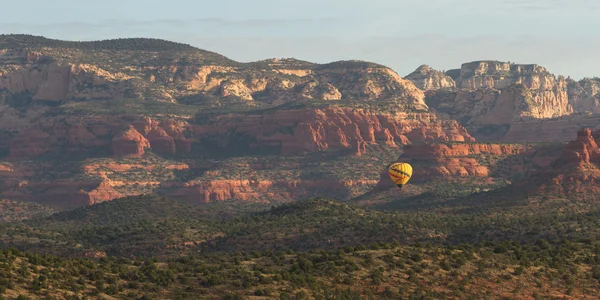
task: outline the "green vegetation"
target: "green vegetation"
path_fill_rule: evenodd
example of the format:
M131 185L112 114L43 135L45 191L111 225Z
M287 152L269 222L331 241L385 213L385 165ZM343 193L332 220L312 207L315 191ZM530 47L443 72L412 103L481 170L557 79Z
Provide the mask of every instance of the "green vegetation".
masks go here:
M165 116L172 115L180 117L193 116L201 108L197 106L161 101L130 99L110 99L111 100L75 101L66 103L46 113L47 116L65 115L70 116L104 115L125 114L134 114L153 116Z
M510 124L487 124L477 128L475 133L478 135L483 136L502 136L508 132L511 126Z
M200 242L197 249L207 252L266 250L297 251L326 248L337 248L377 242L390 242L396 240L404 244L424 243L449 244L512 240L526 243L541 239L556 241L563 239L575 240L592 239L600 232L600 209L589 204L574 204L568 199L549 199L543 209L525 210L530 203L520 195L512 194L515 198L503 199L497 192L488 196L490 200L482 201L482 197L460 197L448 200L407 199L393 211L378 211L322 199L317 199L282 205L263 212L264 206L248 207L244 211L234 205L227 209L223 207L226 203L215 203L210 205L192 206L180 201L150 196L144 196L121 199L57 214L50 217L7 223L0 227L7 234L1 238L5 247L14 246L23 249L59 254L98 250L104 251L110 255L167 256L190 251L190 247L174 248L168 245L181 245L187 241Z
M199 49L187 44L179 43L165 40L149 38L124 38L96 41L69 41L46 38L42 36L37 36L25 34L0 34L0 47L7 48L33 47L68 48L87 50L119 50L142 51L194 51Z
M356 69L377 68L384 68L389 69L389 67L379 64L371 62L358 60L345 60L343 61L337 61L325 64L318 65L317 69Z
M600 272L597 266L599 244L562 242L554 245L540 239L536 244L527 245L511 242L441 247L428 245L402 246L398 243L374 243L331 251L289 252L271 251L208 255L191 255L159 261L152 259L145 260L108 257L97 259L65 258L21 252L15 249L0 251L0 293L13 299L19 295L31 297L78 299L85 297L111 297L133 299L188 299L200 297L223 299L247 299L258 296L280 299L359 299L364 297L382 299L409 298L413 299L468 298L508 298L528 296L541 299L566 295L573 297L591 296L597 294Z
M185 299L202 295L224 299L266 296L284 299L308 297L357 299L361 297L392 299L403 297L446 298L513 297L527 295L543 298L566 295L578 298L598 293L600 243L596 240L600 209L585 213L569 210L559 213L549 210L534 214L512 212L495 216L472 212L445 213L423 206L419 212L376 212L322 199L317 199L282 205L263 212L235 212L223 215L223 208L216 206L194 206L164 198L136 197L99 204L28 221L5 224L2 228L5 250L0 251L1 294L10 299L22 295L31 297L70 294L71 300L105 295L120 298L166 298ZM62 249L54 248L62 257L30 252L36 249L17 241L44 236L35 244L47 253L50 246L58 247L60 240ZM77 258L83 255L94 255L101 258ZM201 241L187 245L183 241Z
M0 199L0 223L4 222L8 222L26 219L39 217L48 216L58 211L53 208L49 207L36 203L31 203L18 201L14 201L5 199Z

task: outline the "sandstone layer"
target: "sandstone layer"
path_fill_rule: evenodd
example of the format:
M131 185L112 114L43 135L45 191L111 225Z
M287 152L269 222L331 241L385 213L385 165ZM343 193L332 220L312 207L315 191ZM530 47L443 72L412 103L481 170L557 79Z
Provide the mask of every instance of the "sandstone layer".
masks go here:
M263 180L259 181L249 180L219 180L190 182L176 186L175 190L167 195L172 197L182 199L195 204L204 203L234 199L248 201L269 201L272 199L280 199L284 201L320 196L331 196L339 198L347 198L353 196L351 190L371 186L377 183L377 180L361 180L357 181L347 180Z
M580 121L586 122L585 115L599 113L600 85L598 79L587 78L577 81L552 74L544 67L534 64L526 65L495 61L477 61L463 64L460 69L450 70L444 73L422 66L406 78L426 90L426 100L428 105L437 111L446 113L466 127L474 137L481 141L521 142L525 141L534 142L567 141L579 128L566 127L565 134L553 134L558 130L562 131L562 118L568 118L576 123ZM453 79L454 85L439 81L447 75ZM534 131L522 130L533 126L538 128Z
M213 61L207 61L203 50L175 52L177 56L167 60L168 54L157 55L152 51L138 51L138 56L133 58L130 51L83 51L78 49L25 47L14 49L0 49L0 89L3 98L16 105L24 105L29 102L41 101L92 100L127 98L194 104L222 99L237 101L249 106L277 105L301 99L312 99L324 101L343 100L377 101L392 100L419 110L427 110L422 91L387 67L371 63L358 61L342 61L325 65L309 64L298 64L294 61L267 61L242 65L220 57L213 57ZM113 60L111 56L130 60L135 65L121 65Z
M198 138L207 137L219 138L224 145L230 142L222 137L245 135L252 139L250 147L275 147L282 155L302 154L302 153L344 148L355 149L358 155L361 151L361 144L373 144L402 145L430 141L475 141L468 132L454 120L448 120L438 119L436 115L425 113L401 113L394 115L377 113L361 110L337 108L326 109L282 110L259 115L250 114L238 115L238 114L219 116L209 121L207 125L194 126L193 132Z
M453 88L457 86L453 78L443 72L433 69L427 65L421 65L414 71L406 76L405 75L405 79L408 79L420 89L426 91L431 90L435 90L447 88Z

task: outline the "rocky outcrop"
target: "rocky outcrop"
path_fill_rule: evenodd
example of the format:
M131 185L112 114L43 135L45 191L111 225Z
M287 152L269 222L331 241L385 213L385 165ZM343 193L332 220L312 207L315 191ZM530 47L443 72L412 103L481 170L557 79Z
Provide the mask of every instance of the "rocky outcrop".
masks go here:
M273 147L280 149L280 153L284 155L301 154L305 152L312 152L330 149L351 148L360 149L359 145L380 143L390 145L400 145L428 141L474 141L473 137L455 121L438 119L436 115L423 113L399 113L395 115L379 114L363 110L335 108L321 109L280 110L260 115L223 115L209 121L207 125L193 126L193 135L199 139L211 137L219 137L224 146L237 136L245 136L251 139L250 148ZM232 138L223 140L224 134Z
M6 98L19 98L18 102L51 100L56 101L133 98L157 101L176 102L180 100L196 102L200 99L212 99L217 101L221 98L240 100L251 106L259 104L276 105L298 100L307 99L327 101L342 100L365 101L394 101L418 110L427 110L422 91L387 67L367 62L353 61L344 61L321 65L284 60L241 65L222 58L217 62L192 63L202 51L179 53L180 60L160 59L155 52L139 51L136 57L129 57L131 52L114 50L108 56L114 57L128 57L132 60L124 65L108 57L106 52L85 53L72 49L46 47L35 49L36 56L31 49L0 49L0 90ZM169 56L162 53L158 56Z
M20 184L14 189L2 191L2 195L7 198L40 203L49 206L63 209L67 209L80 206L90 205L123 197L123 195L112 188L109 183L104 181L92 180L75 181L59 180L61 181L41 182L24 182Z
M472 144L460 143L456 144L436 143L426 143L415 145L409 145L405 147L401 159L408 161L413 165L413 176L410 181L418 183L429 181L435 178L447 178L451 180L467 177L487 177L491 176L494 170L492 165L486 163L491 157L495 160L520 153L526 150L526 147L518 145L480 144Z
M433 69L427 65L420 65L416 70L404 77L405 79L409 80L416 86L420 89L427 91L428 90L435 90L447 88L452 88L456 87L455 81L449 76L443 72Z
M176 144L174 138L167 134L165 130L161 127L157 127L151 130L148 134L148 140L153 149L160 153L175 154L177 149Z
M97 66L86 64L58 64L54 62L47 64L34 61L24 65L16 65L0 66L0 90L6 90L10 95L17 94L31 94L33 100L43 101L47 100L58 101L66 99L102 99L123 96L124 87L118 83L124 83L132 77L119 72L108 72Z
M34 124L29 128L21 132L11 140L9 150L9 158L14 160L32 158L54 151L75 152L111 151L116 157L138 157L144 154L147 149L166 154L187 153L191 150L191 141L184 136L184 132L190 124L174 119L159 121L147 117L135 116L92 116L84 119L77 117L59 117L47 119Z
M491 61L475 61L462 64L458 78L455 79L458 88L471 89L489 88L502 89L514 84L522 84L532 89L553 89L555 82L555 77L545 68L536 64L531 64L527 65L521 64L513 64L509 62Z
M424 65L404 78L385 66L359 61L340 61L327 64L316 64L290 59L273 59L251 63L238 63L216 54L196 49L166 51L145 49L125 50L127 45L104 47L45 47L35 44L18 46L0 50L0 140L6 143L0 148L14 164L1 169L3 194L34 201L48 201L62 207L92 204L117 197L161 189L176 197L199 203L229 199L260 201L268 198L287 199L331 193L343 198L373 184L373 178L337 179L347 175L341 172L334 178L314 179L298 171L300 164L283 173L279 165L259 175L250 166L247 173L226 172L230 165L203 167L193 166L206 156L247 156L254 153L301 157L355 155L346 160L373 159L367 151L375 144L404 148L404 157L415 164L415 184L422 180L474 178L485 180L506 179L513 173L536 168L509 159L531 160L536 167L547 165L553 156L535 154L535 147L480 143L484 139L532 141L569 138L582 122L594 123L580 111L597 111L598 84L595 78L578 82L552 75L542 66L483 61L463 64L460 70L441 72ZM46 154L59 155L76 164L52 171L53 166L29 163ZM44 170L25 175L19 164ZM593 161L594 155L583 156L580 161ZM13 42L0 39L1 49ZM172 170L180 164L193 170ZM577 149L564 159L575 160ZM532 126L532 121L540 121L541 127Z
M128 157L139 157L143 155L145 151L145 149L150 148L150 144L146 138L141 134L140 134L131 124L128 129L124 131L120 134L116 136L112 140L112 149L113 153L117 156Z
M377 180L362 180L358 181L346 180L212 180L208 181L200 181L185 183L168 194L169 196L185 200L195 204L204 203L234 199L246 201L267 201L274 198L279 199L297 199L316 196L335 196L341 199L346 199L357 195L352 194L352 190L358 188L371 186L377 183Z
M492 124L504 124L525 118L531 118L542 119L573 114L573 109L569 101L567 90L567 81L561 75L558 78L539 65L521 65L498 62L480 61L476 62L463 64L459 76L456 80L458 91L453 92L453 97L449 96L438 97L435 106L446 110L459 119L469 118L469 122L479 125ZM495 118L496 114L501 116Z
M568 143L565 147L561 156L557 159L553 165L555 167L562 167L571 165L582 166L592 163L600 163L600 150L590 128L585 128L577 133L577 139Z
M568 85L568 94L570 102L576 112L585 112L600 113L600 78L584 78L578 82L569 78L567 79Z
M598 111L598 85L596 79L585 79L578 82L571 79L553 75L545 68L535 64L525 65L494 61L478 61L463 64L460 70L452 70L445 73L456 81L456 89L431 89L426 95L428 105L437 111L446 113L466 127L474 137L481 141L519 142L523 140L539 142L552 141L568 141L570 136L578 129L565 131L565 135L555 135L552 123L573 116L578 120L587 113ZM535 133L522 130L534 126L538 128Z
M323 109L310 108L290 110L276 110L262 114L238 114L220 115L202 125L190 123L182 119L161 120L149 117L127 116L98 116L82 119L78 117L58 117L41 120L32 127L20 133L11 145L9 158L16 163L22 160L33 160L40 155L56 152L66 158L70 153L79 157L94 157L94 153L111 154L119 161L124 158L130 163L100 163L96 166L85 165L78 171L68 171L60 176L82 178L67 185L63 179L48 178L42 170L51 170L53 166L38 168L39 173L26 176L14 176L12 187L21 182L33 182L42 175L48 179L41 182L21 186L34 186L63 187L55 190L50 187L46 192L56 196L46 198L26 195L31 189L6 189L2 195L68 207L89 204L112 199L118 195L133 195L158 189L169 191L169 195L200 203L230 199L257 201L268 199L296 199L310 195L325 194L338 198L347 198L367 189L378 181L371 178L335 179L300 179L296 177L277 176L254 180L227 175L220 179L204 179L181 183L172 168L179 168L175 162L160 163L153 158L144 157L147 150L151 150L155 153L172 155L189 154L193 147L214 149L216 154L241 149L240 155L248 155L249 151L275 150L273 154L294 155L327 150L344 150L339 155L364 155L370 145L400 146L429 141L475 141L456 121L440 119L432 113L407 113L385 114L356 109L331 107ZM85 192L79 192L78 184L86 186L91 182L98 185L94 188L87 188ZM58 203L60 197L69 198L71 202ZM199 170L207 170L215 167L195 166ZM276 171L279 166L270 166ZM194 170L184 173L195 174ZM201 172L220 172L215 170ZM43 133L44 139L38 138ZM206 155L212 152L201 152Z
M590 199L596 201L598 192L600 192L600 151L597 138L600 137L600 132L593 132L588 127L578 131L576 140L569 142L564 148L560 156L549 166L535 173L528 179L514 185L513 189L517 190L521 189L527 191L528 195L535 196L545 195L552 198L570 196L576 196L578 200L583 201Z
M189 153L193 144L219 149L231 147L250 150L273 149L283 155L292 155L327 150L340 150L347 149L360 155L368 144L402 145L427 141L475 141L468 132L454 120L444 120L431 113L410 113L384 114L355 109L330 107L322 109L311 108L287 110L277 110L262 114L232 114L220 115L209 120L200 120L206 125L200 125L181 120L173 119L160 121L149 117L121 116L99 116L82 119L77 117L53 118L38 122L12 139L10 146L10 159L32 158L59 149L63 151L98 151L109 148L116 157L138 157L144 154L147 149L164 154Z

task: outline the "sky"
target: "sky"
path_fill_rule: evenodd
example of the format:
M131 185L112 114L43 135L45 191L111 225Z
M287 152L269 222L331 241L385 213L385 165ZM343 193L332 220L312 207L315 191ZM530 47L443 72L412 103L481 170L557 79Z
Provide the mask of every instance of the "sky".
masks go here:
M551 73L578 78L600 76L600 0L594 0L302 0L168 0L112 0L94 1L70 0L30 0L26 1L0 0L0 33L24 33L66 40L97 40L113 38L140 37L158 38L185 43L222 54L237 61L245 62L274 58L294 58L320 63L352 59L370 61L389 66L404 77L423 63L440 70L460 68L461 63L479 60L496 60L527 64L534 63L547 67Z

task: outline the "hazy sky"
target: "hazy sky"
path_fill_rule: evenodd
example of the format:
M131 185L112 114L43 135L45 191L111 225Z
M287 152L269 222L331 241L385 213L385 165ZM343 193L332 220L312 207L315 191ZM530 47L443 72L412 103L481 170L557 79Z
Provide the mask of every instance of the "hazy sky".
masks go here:
M25 33L67 40L93 40L123 37L153 37L188 43L201 48L217 52L237 61L251 61L272 58L292 57L320 63L350 59L368 60L390 66L403 77L423 63L437 69L444 70L460 67L461 63L485 59L539 64L547 67L551 72L576 78L600 76L600 0L348 0L169 0L112 0L94 1L72 0L0 0L0 33Z

